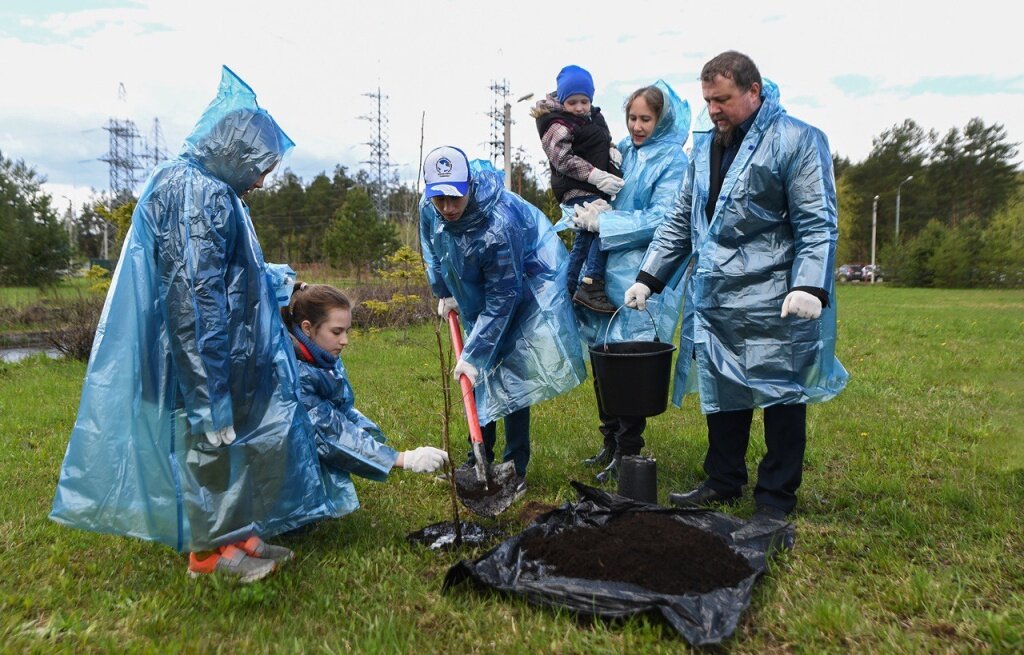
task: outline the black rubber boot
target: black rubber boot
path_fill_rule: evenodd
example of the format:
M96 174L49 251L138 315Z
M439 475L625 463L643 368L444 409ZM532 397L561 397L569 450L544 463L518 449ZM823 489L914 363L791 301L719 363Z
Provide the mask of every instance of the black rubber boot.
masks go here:
M614 450L605 446L596 454L584 460L583 459L583 464L590 467L599 466L603 467L610 463L614 456Z
M572 298L573 302L599 313L613 314L616 308L609 300L605 292L605 288L604 281L590 278L585 276Z
M608 465L608 466L598 473L597 473L595 477L598 483L603 484L617 481L619 469L620 460L619 456L615 456Z

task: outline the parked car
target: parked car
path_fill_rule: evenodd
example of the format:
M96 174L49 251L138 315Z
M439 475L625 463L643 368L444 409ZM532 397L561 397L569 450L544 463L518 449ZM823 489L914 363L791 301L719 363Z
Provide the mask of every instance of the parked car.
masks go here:
M872 273L873 271L875 283L883 280L883 272L880 266L868 264L863 267L861 273L863 281L872 281Z
M871 279L863 277L863 271L866 265L857 263L842 264L837 270L836 275L836 279L841 282L862 281L865 279Z

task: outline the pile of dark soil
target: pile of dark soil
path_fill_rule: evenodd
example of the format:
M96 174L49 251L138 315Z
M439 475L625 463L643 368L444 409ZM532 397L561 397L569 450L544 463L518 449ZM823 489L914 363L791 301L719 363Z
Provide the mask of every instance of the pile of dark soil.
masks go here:
M754 572L744 558L732 550L721 537L677 521L666 515L648 512L630 512L600 527L583 527L566 530L552 537L537 534L523 537L519 544L530 559L542 561L551 566L558 575L565 577L632 583L652 591L668 594L705 593L719 588L735 586Z

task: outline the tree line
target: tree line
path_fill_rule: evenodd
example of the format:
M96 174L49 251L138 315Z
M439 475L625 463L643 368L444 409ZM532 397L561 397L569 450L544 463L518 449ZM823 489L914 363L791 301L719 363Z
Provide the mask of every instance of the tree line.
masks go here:
M979 118L973 118L962 128L952 128L944 134L925 130L911 119L885 130L873 140L872 150L864 161L854 164L835 154L833 158L837 180L840 236L836 264L870 262L873 204L877 195L876 256L886 279L905 286L946 287L1024 286L1024 180L1014 164L1018 144L1009 142L1003 125L987 125ZM897 194L899 198L899 234L897 239L896 228Z
M880 133L866 159L855 164L838 154L832 155L837 181L840 237L836 264L870 261L873 200L877 195L876 257L888 281L911 286L969 287L974 286L1024 286L1024 179L1014 163L1018 144L1009 142L1004 127L976 118L943 134L923 129L911 118ZM246 201L267 260L297 264L324 262L351 272L360 281L401 245L418 248L418 190L395 180L380 198L366 170L352 174L341 164L330 173L320 172L307 183L287 169L266 188L248 194ZM69 269L72 261L102 257L105 231L109 259L116 260L135 202L115 204L101 196L82 206L70 230L40 186L44 180L25 162L6 159L0 151L0 278L0 284L50 284ZM511 188L556 221L561 212L548 186L546 167L532 167L519 151L512 166ZM896 235L896 200L900 190L899 239Z

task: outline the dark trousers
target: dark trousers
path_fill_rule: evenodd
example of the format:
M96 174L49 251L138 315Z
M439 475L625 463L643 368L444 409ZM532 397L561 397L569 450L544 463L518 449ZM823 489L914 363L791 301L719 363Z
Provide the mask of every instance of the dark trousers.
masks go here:
M530 408L526 407L508 415L503 418L505 436L505 447L502 462L513 461L517 476L525 477L530 455ZM489 463L493 463L495 456L494 452L497 433L497 421L481 426L485 452ZM468 456L468 462L475 463L475 459L471 449Z
M642 434L646 426L646 417L617 417L606 414L601 408L599 398L598 403L598 411L601 422L600 430L604 438L604 447L611 450L617 456L638 455L645 444ZM595 392L597 392L597 382L595 377Z
M765 439L767 451L758 468L758 477L754 493L755 503L772 506L790 513L796 505L796 492L801 483L803 461L806 443L806 404L770 406L764 409ZM708 477L707 485L722 495L739 494L747 481L745 456L749 440L753 409L714 413L707 415L709 445L703 468Z

